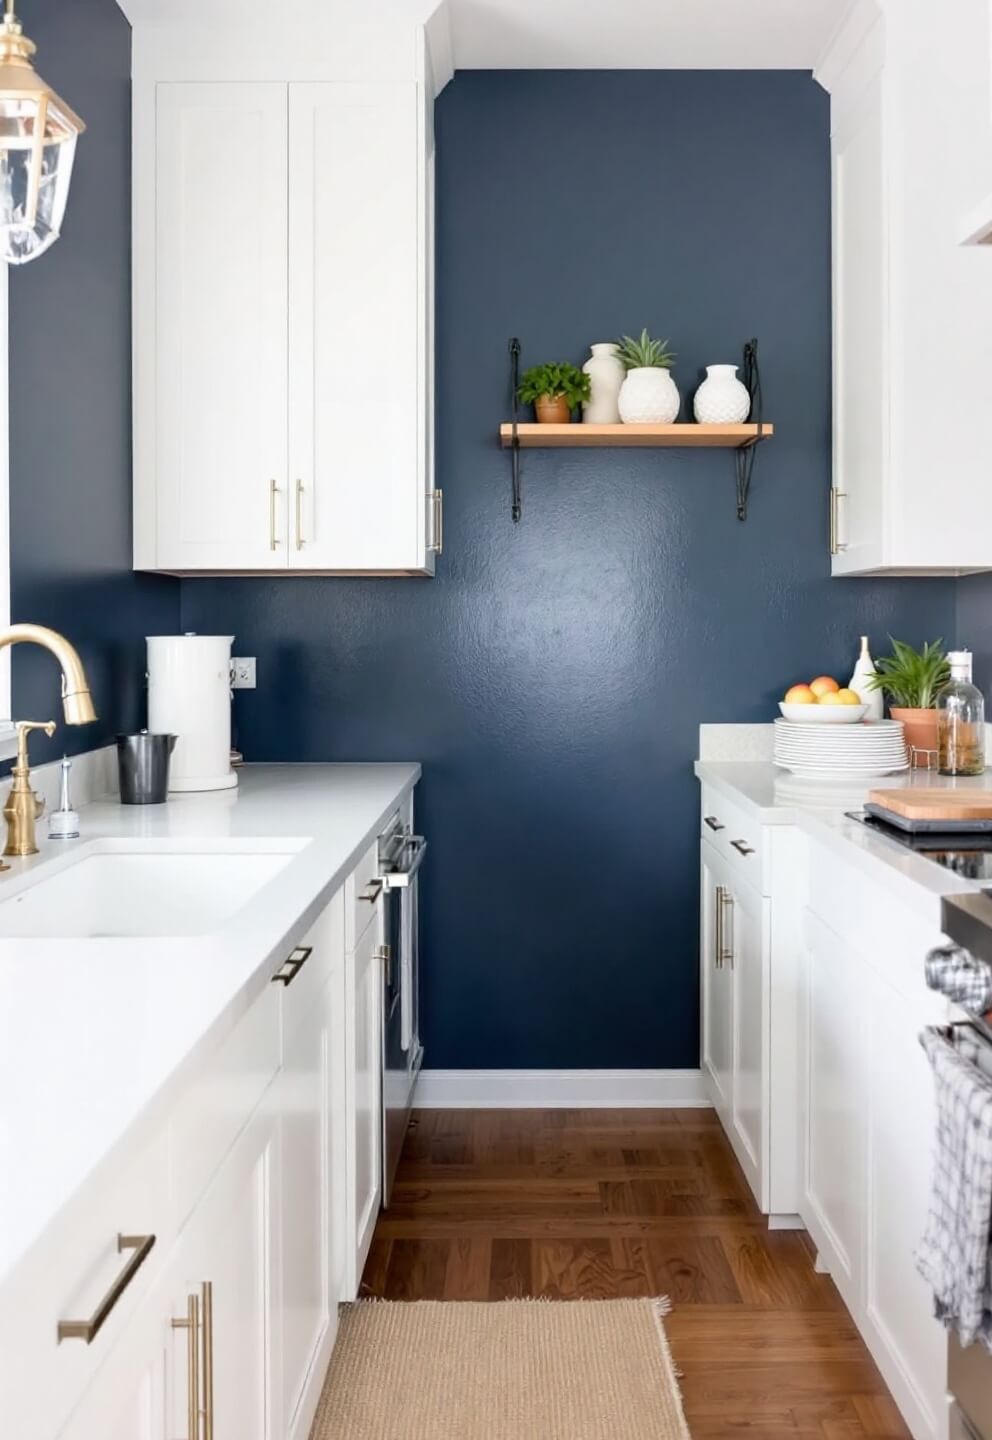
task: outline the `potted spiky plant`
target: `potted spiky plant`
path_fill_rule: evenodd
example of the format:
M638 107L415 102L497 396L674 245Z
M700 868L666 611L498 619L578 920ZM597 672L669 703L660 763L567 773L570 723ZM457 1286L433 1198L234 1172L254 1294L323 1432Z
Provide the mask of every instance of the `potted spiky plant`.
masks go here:
M941 641L925 642L921 651L891 637L892 655L876 660L876 674L869 682L872 688L882 690L889 702L890 717L903 723L907 743L911 751L936 752L938 748L937 696L950 680L950 668Z
M652 339L645 328L638 339L625 335L618 342L617 355L628 373L621 388L618 403L621 420L626 424L670 424L677 418L680 406L680 395L669 371L675 356L669 349L667 340Z
M568 362L552 362L529 368L522 376L518 389L518 397L523 404L534 404L537 423L570 423L573 410L590 396L591 384L590 376Z

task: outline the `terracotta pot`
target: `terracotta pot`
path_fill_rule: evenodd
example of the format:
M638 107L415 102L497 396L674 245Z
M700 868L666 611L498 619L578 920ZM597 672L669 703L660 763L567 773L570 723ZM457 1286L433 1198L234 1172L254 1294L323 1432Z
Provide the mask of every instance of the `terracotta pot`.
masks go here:
M571 411L565 396L561 394L554 396L544 395L537 398L535 402L535 410L538 423L549 424L565 424L571 422Z
M912 767L927 769L931 762L936 768L936 757L931 761L927 755L920 753L914 756L912 752L938 751L938 730L937 711L933 709L894 707L889 709L891 718L902 722L904 726L906 744L910 751L910 761Z

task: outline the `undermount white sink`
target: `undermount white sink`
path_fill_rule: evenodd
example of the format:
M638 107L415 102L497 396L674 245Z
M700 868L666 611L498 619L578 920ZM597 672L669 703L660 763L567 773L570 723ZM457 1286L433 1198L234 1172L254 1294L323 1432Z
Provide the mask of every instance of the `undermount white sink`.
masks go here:
M274 840L268 848L194 849L179 850L173 842L161 845L97 841L65 859L56 869L42 871L36 879L13 880L10 895L3 894L8 877L0 875L0 938L184 937L215 933L290 861L303 842Z

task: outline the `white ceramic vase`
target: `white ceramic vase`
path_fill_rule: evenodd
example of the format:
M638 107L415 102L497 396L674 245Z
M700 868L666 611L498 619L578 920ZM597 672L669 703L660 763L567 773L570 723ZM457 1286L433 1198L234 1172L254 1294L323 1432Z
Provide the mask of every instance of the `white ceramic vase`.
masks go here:
M597 343L591 345L591 358L584 363L583 370L591 378L591 394L589 402L583 402L582 413L583 423L596 424L617 424L620 419L618 396L627 371L617 356L617 345L613 343Z
M706 366L707 378L696 392L694 399L694 411L697 422L704 424L740 424L747 420L751 406L751 398L746 387L737 377L737 366L724 364Z
M625 424L669 424L675 422L680 406L680 396L671 374L665 367L640 367L629 370L620 390L618 402L620 419Z

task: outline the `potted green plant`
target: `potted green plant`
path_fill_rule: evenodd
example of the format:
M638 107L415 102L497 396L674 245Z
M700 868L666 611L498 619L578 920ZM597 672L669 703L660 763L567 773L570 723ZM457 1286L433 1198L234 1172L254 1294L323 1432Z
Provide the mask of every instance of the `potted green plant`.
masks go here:
M937 696L950 680L950 667L940 640L925 643L921 651L891 637L892 654L876 661L876 674L869 682L871 688L882 690L889 702L889 711L892 718L903 723L908 747L920 751L938 751L938 733L936 705Z
M537 421L541 423L570 423L573 409L590 398L591 386L590 376L569 362L551 362L527 369L521 378L518 390L518 397L522 403L534 405Z
M624 424L669 424L676 420L680 406L680 395L669 370L675 357L666 340L654 340L644 328L639 338L624 336L618 341L617 356L628 371L618 398L619 415Z

